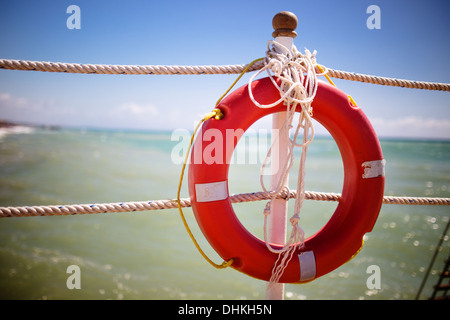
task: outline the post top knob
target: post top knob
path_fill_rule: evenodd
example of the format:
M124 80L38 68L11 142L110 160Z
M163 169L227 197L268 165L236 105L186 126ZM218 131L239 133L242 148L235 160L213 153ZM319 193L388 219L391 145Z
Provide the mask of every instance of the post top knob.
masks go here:
M282 36L296 38L297 34L295 30L297 26L298 22L296 15L291 12L283 11L278 13L273 17L272 24L274 31L271 36L276 37Z

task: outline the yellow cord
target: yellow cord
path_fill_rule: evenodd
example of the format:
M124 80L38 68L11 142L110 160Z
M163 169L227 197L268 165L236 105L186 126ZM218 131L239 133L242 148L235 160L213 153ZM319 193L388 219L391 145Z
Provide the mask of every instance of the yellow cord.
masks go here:
M329 81L330 84L336 87L337 87L328 75L329 74L324 74L325 78ZM348 94L348 98L350 102L353 106L357 106L357 105L353 98L349 95ZM317 67L321 73L324 73L324 70L322 66L317 64Z
M182 184L183 179L186 165L189 154L189 150L191 149L195 135L198 130L203 122L213 117L218 120L223 118L223 114L220 109L214 109L213 111L204 116L201 120L196 126L192 135L188 148L188 150L185 156L180 177L177 193L177 202L180 215L182 219L184 225L190 237L197 249L204 258L213 266L218 269L222 269L228 267L234 262L233 258L227 261L225 261L220 265L215 263L210 259L206 255L200 247L194 236L191 231L184 216L181 205L180 196Z
M183 179L186 166L190 151L196 134L202 123L213 117L217 120L220 120L225 116L219 108L216 108L204 116L201 120L196 126L192 135L190 141L183 163L177 192L177 199L178 209L184 225L190 237L197 249L204 258L213 266L217 269L221 269L226 268L232 265L234 261L234 257L227 261L225 261L221 264L215 264L212 260L208 258L199 245L191 231L184 216L181 205L180 197ZM255 62L263 60L263 58L260 58L253 61L249 64L246 67L223 95L219 99L216 103L216 107L223 98L234 86L239 80L249 69Z
M265 60L263 59L265 58L258 58L249 63L246 67L236 79L231 85L228 89L219 99L216 103L216 107L220 102L228 93L234 86L242 77L250 68L252 65L259 61Z

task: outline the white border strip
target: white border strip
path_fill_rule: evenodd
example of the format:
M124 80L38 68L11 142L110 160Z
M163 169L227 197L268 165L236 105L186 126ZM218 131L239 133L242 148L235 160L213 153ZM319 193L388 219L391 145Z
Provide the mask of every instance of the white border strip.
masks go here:
M303 252L298 255L299 260L300 264L300 281L305 281L312 280L315 278L316 274L316 265L315 256L313 251L306 251L308 252Z
M386 159L381 159L383 160L367 161L361 164L364 169L364 172L362 176L363 179L381 177L385 176L385 169Z
M197 202L210 202L214 201L225 200L228 196L227 181L221 181L219 182L207 183L199 184L195 184L195 189Z

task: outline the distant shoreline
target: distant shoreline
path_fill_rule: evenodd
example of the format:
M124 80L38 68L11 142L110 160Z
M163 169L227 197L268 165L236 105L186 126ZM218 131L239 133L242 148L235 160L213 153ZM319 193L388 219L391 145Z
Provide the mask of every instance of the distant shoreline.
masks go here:
M14 127L19 125L15 123L14 123L4 120L0 120L0 128L9 128Z
M49 130L60 130L61 128L60 126L50 125L38 125L26 123L22 123L10 121L2 119L0 119L0 129L11 129L20 127L23 128L28 128L30 129L37 128Z
M164 133L171 134L174 130L144 129L111 128L106 128L68 126L33 124L21 122L16 122L3 119L0 119L0 136L6 133L23 132L29 132L34 129L39 129L51 131L67 130L97 132L111 132L134 133ZM446 138L413 137L405 137L379 136L379 141L399 141L432 142L450 142L450 139ZM331 135L322 135L320 134L315 136L318 139L332 139Z

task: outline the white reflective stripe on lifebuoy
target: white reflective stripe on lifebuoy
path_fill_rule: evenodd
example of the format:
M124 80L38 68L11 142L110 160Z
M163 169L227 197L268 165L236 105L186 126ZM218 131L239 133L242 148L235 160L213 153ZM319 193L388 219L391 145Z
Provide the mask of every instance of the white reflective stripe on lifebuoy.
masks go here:
M382 160L368 161L362 163L362 167L364 167L364 172L362 176L363 179L379 177L381 177L385 176L385 166L386 162L383 158Z
M197 202L210 202L214 201L223 200L228 197L227 181L219 181L221 182L205 183L199 184L195 184L196 198Z
M315 278L316 274L316 265L315 256L313 252L314 251L307 251L299 254L298 256L300 264L300 281L305 281L312 280Z

